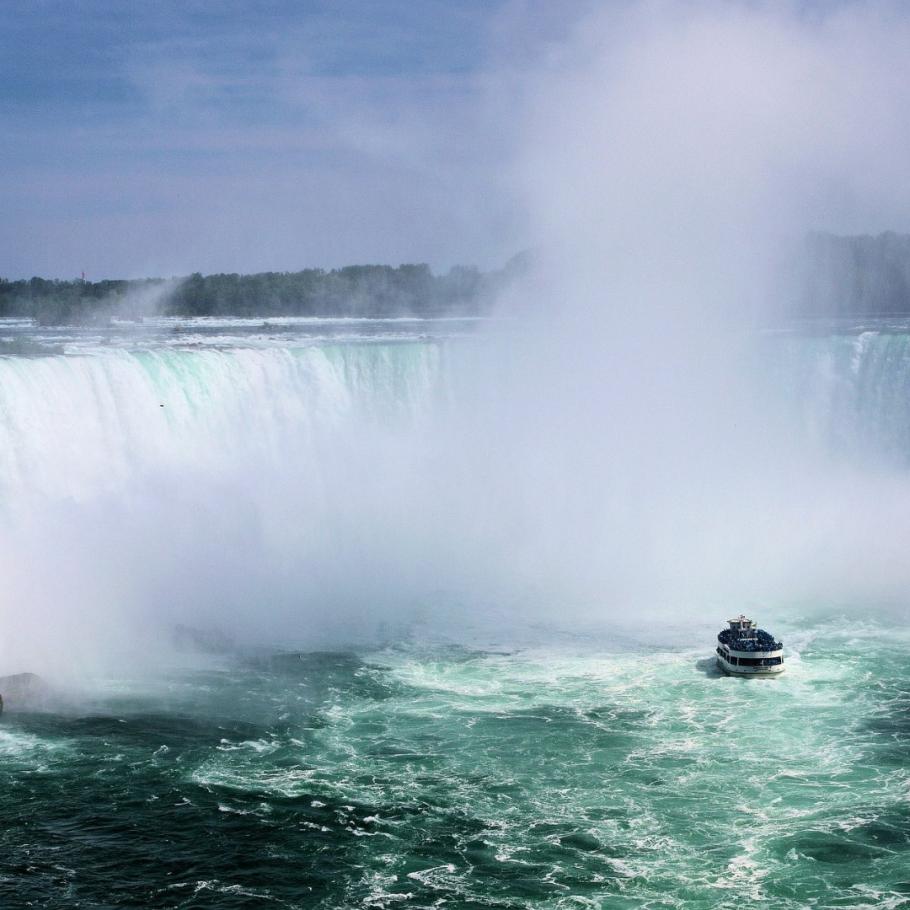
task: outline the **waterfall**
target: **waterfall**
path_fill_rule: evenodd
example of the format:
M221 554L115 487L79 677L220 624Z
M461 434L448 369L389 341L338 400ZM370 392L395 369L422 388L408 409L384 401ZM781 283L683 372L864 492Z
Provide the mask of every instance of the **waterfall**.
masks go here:
M161 349L33 358L0 357L0 566L5 580L0 600L0 665L73 671L131 648L177 622L228 629L258 639L277 638L276 627L292 627L299 638L315 639L330 628L347 637L375 631L377 619L361 625L360 615L380 606L382 590L373 591L391 559L408 549L402 532L418 524L406 514L407 490L417 473L422 429L444 392L442 344L432 342L190 350Z
M115 351L101 356L58 356L39 358L0 357L0 508L15 505L20 498L39 496L81 502L98 495L122 491L147 474L228 472L240 462L252 471L275 471L290 460L305 460L317 471L318 449L328 436L356 423L359 429L415 418L431 403L440 360L439 345L427 343L339 345L255 349Z
M910 333L866 331L855 334L801 335L773 339L765 349L781 383L781 389L791 404L797 421L794 432L801 432L827 451L858 461L887 461L910 466Z
M507 609L528 616L633 620L639 607L675 609L761 596L815 598L856 591L891 597L909 581L900 543L910 532L910 335L884 332L853 335L773 335L760 343L751 405L738 391L711 414L711 372L703 369L692 386L673 389L678 364L639 394L635 384L659 365L636 359L610 389L588 382L611 374L589 363L576 375L548 375L554 363L498 339L307 344L290 346L121 349L44 357L0 357L0 662L11 671L88 664L149 647L176 623L225 629L243 641L343 642L400 624Z

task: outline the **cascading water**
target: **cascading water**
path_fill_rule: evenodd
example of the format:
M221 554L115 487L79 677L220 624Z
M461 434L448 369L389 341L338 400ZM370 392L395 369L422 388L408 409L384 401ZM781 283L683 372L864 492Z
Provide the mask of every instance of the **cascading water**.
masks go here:
M447 612L440 602L511 600L525 616L549 612L553 590L591 605L598 621L617 619L613 596L659 605L646 577L666 570L677 604L685 577L700 574L722 589L725 536L764 558L737 567L754 596L788 558L788 544L774 548L795 511L817 508L817 500L792 501L818 479L820 499L838 501L822 488L839 470L905 490L902 472L910 453L910 334L895 332L766 335L754 352L762 386L754 392L779 418L761 457L716 435L692 445L664 446L666 432L678 437L685 412L621 428L634 458L615 460L609 397L601 417L592 404L579 413L521 412L532 394L549 395L552 386L524 380L526 349L499 338L247 344L219 336L219 345L77 348L73 355L0 358L0 522L5 540L8 617L27 601L32 620L7 622L6 653L44 664L48 625L69 630L62 637L73 662L98 658L110 643L165 630L176 621L223 627L242 637L303 642L373 633L383 622ZM738 503L705 489L704 457L712 480L744 472ZM762 464L765 458L788 461L795 451L802 460L796 480ZM811 575L813 554L796 541L797 570ZM750 500L763 503L762 525L750 526ZM638 562L632 548L653 551L659 563ZM716 548L688 549L695 528L698 545L717 536ZM48 554L55 572L31 569Z
M910 334L905 330L890 329L885 331L869 330L831 334L805 334L772 340L766 349L776 364L789 398L795 404L803 432L829 451L864 461L910 464Z
M6 660L30 661L44 672L90 667L138 635L150 639L146 662L156 660L152 643L177 622L224 628L258 640L279 640L288 628L297 638L318 641L326 629L340 630L351 618L343 603L364 597L378 565L389 560L388 545L377 540L383 521L403 531L401 516L411 464L421 450L404 450L402 439L416 443L433 405L443 394L440 342L368 342L191 350L158 348L32 358L0 358L0 523L5 541L4 653ZM382 620L380 615L363 617L368 633Z
M121 491L147 474L174 471L231 472L233 467L270 472L305 457L318 478L320 455L331 461L323 440L349 426L410 430L445 398L451 378L444 375L440 342L409 342L318 345L193 351L166 349L43 357L0 357L0 507L5 511L35 497L81 502L114 490ZM775 336L762 345L763 370L793 404L791 432L806 434L838 454L889 456L902 462L910 457L910 333L865 331L853 334Z
M341 432L346 423L373 427L416 417L430 405L438 373L439 347L435 344L366 344L263 349L118 351L111 354L0 359L0 501L8 510L24 496L83 501L110 491L122 491L151 473L232 473L238 468L264 474L304 459L316 478L320 472L318 457L327 436Z

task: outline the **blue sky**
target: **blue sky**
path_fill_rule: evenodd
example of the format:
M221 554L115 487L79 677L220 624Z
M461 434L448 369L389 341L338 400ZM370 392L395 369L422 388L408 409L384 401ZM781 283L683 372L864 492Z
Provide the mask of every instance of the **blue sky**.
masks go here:
M604 176L607 156L596 150L584 172L565 165L567 147L591 139L606 149L615 129L590 130L611 82L656 40L684 44L696 21L744 20L743 47L748 51L771 23L796 46L808 65L818 57L827 68L810 95L846 80L842 98L890 137L875 146L883 160L873 169L860 127L823 142L824 131L855 116L832 108L830 124L819 124L818 144L794 142L785 151L797 167L801 145L812 145L811 185L827 179L830 189L817 191L810 226L853 229L905 226L907 209L895 194L898 179L883 179L904 161L902 133L886 125L903 121L901 52L891 59L863 48L902 41L907 7L894 0L551 0L89 0L4 0L0 13L0 276L111 277L332 267L352 263L428 262L439 270L458 263L494 267L540 239L540 228L558 222L570 196L603 209L592 184ZM625 101L648 112L670 91L653 81ZM694 66L731 67L739 51L709 46ZM776 71L771 48L756 60L751 85L770 83ZM779 90L772 100L785 116L799 83ZM637 150L632 133L610 153ZM818 117L819 103L809 98L803 118ZM706 143L714 124L692 143ZM697 109L702 91L686 101Z
M518 39L530 48L544 31L558 27L564 17L551 7L530 17L525 6L490 0L349 2L112 2L108 0L9 0L0 6L0 193L3 199L0 275L8 277L87 275L91 277L184 274L190 271L285 269L363 262L428 261L440 269L461 261L495 266L522 244L521 213L498 161L507 158L509 138L487 122L489 89L485 74L505 33L514 42L516 20L528 28Z

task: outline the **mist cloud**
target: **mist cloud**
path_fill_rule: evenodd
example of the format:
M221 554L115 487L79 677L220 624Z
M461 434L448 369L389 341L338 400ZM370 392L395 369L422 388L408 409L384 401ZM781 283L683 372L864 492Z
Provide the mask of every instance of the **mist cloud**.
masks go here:
M502 630L532 621L641 625L653 613L699 619L754 600L784 610L800 602L867 611L884 602L905 608L910 572L899 552L910 531L910 484L904 467L882 452L834 450L808 426L798 394L769 375L764 327L788 288L779 266L806 229L869 230L905 227L908 209L908 18L900 6L857 4L831 10L772 4L625 4L587 13L563 40L545 42L536 58L525 46L490 69L481 122L498 124L507 159L468 158L473 187L501 179L515 191L538 265L500 304L500 313L515 317L435 362L408 363L420 376L358 364L297 363L280 351L245 364L227 353L193 361L200 374L184 378L212 407L194 415L193 396L174 384L162 415L144 376L113 360L87 368L116 375L66 385L72 396L107 383L127 398L96 421L74 423L75 459L55 473L45 444L33 453L51 490L26 489L30 517L11 544L10 589L24 599L43 546L65 554L54 576L33 588L37 620L20 636L15 652L41 651L36 631L70 598L105 635L82 635L84 646L127 641L166 622L219 622L250 637L310 643L417 616L450 623L494 613ZM402 382L406 408L375 399L389 375ZM136 402L146 400L156 417L111 431ZM392 185L423 219L415 186ZM94 414L91 401L73 400L77 410ZM344 235L340 218L325 241ZM46 430L58 440L62 417Z
M717 595L864 598L902 597L910 576L894 562L894 541L907 535L910 492L903 471L840 462L838 456L814 446L767 375L756 330L779 317L781 297L795 296L782 265L807 229L870 231L907 227L908 165L900 152L910 131L906 12L894 4L853 4L823 9L780 4L648 3L613 6L584 18L549 63L528 74L518 172L542 254L536 281L513 301L516 312L534 300L542 321L522 352L524 367L508 410L525 430L519 453L509 448L504 461L528 451L541 466L531 485L542 493L527 524L555 530L549 559L528 562L610 614L610 604L644 600L702 603Z

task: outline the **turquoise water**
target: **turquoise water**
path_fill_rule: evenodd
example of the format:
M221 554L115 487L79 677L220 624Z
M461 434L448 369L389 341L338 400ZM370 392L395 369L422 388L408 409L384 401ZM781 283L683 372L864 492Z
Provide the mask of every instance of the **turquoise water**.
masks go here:
M0 729L0 889L4 906L73 907L706 907L898 907L910 904L910 668L908 636L871 622L838 620L779 629L787 647L787 671L781 679L760 681L720 677L712 667L710 640L668 650L603 648L588 640L493 651L412 642L359 652L320 652L224 661L203 670L174 672L154 685L115 680L77 711L7 715Z

